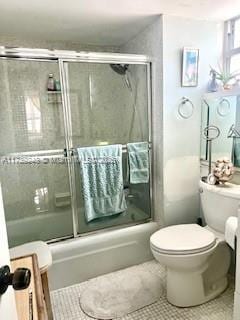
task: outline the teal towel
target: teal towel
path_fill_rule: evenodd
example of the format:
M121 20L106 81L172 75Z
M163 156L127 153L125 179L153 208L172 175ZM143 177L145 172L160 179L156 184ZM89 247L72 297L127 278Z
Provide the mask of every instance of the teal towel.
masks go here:
M110 145L108 146L103 146L80 148L77 149L80 164L82 185L85 208L85 215L87 222L95 219L113 215L120 213L126 210L127 207L123 189L122 164L122 145Z
M148 142L140 142L136 143L128 143L127 146L129 160L130 174L130 184L148 183L149 179L149 161L148 146Z

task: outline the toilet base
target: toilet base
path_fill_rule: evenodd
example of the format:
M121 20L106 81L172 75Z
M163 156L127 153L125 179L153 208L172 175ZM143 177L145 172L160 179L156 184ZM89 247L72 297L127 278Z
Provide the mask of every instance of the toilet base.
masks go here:
M174 266L167 266L167 299L172 304L179 307L188 307L202 304L216 297L226 289L228 284L227 274L230 264L230 250L225 242L220 242L213 252L201 266L192 269L188 268L174 268Z
M167 286L167 298L168 302L175 306L182 307L190 307L199 305L209 301L215 298L220 294L226 289L228 285L228 281L227 276L224 277L214 284L214 287L206 294L203 283L201 275L196 274L192 274L184 277L182 274L179 279L179 274L176 276L174 276L174 272L168 269ZM176 284L177 282L180 288L176 289Z

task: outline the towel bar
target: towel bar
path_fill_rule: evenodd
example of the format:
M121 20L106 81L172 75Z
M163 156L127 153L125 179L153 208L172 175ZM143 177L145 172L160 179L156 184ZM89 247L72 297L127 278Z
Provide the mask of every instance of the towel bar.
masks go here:
M125 144L123 145L122 146L122 151L123 153L127 153L127 145ZM72 152L72 156L77 154L77 149L75 148L71 148L70 151ZM149 150L153 149L152 148L152 144L153 143L149 142Z
M32 151L28 152L10 153L4 155L4 154L0 155L0 163L4 164L5 163L11 163L16 164L25 162L43 164L47 164L49 159L62 159L62 162L66 161L64 160L67 156L67 150L65 147L64 149L50 150ZM70 148L71 157L77 155L77 151L76 148ZM126 145L122 145L122 151L123 153L127 153L127 145L125 144ZM153 143L149 142L149 150L153 149L152 148L152 144Z

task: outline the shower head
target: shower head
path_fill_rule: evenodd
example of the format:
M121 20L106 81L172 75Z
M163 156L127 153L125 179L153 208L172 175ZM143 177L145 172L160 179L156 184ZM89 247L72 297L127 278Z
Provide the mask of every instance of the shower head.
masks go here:
M128 67L129 69L129 64L110 64L110 66L114 72L115 71L118 74L124 76L124 80L126 85L131 92L132 90L132 88L129 76L127 72L128 71L129 73Z
M129 67L129 64L110 64L110 67L117 73L121 75L125 75Z

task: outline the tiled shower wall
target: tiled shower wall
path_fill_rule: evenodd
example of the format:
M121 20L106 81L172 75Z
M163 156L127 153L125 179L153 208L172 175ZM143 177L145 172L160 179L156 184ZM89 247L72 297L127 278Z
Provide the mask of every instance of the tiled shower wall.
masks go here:
M147 97L147 75L145 66L133 65L129 67L129 79L132 90L127 87L124 77L113 71L109 64L85 63L69 63L68 67L70 94L70 99L73 123L73 144L83 146L94 145L105 142L110 143L120 143L125 144L130 141L148 140Z

